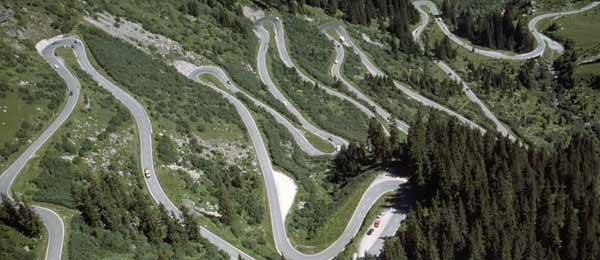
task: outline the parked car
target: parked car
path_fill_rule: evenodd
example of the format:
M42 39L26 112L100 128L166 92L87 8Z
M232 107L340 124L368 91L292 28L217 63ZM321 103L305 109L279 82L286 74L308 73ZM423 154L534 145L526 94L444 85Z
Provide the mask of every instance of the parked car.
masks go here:
M375 221L373 226L375 227L373 228L378 228L380 226L381 222L381 220L379 216L378 215Z
M374 232L374 229L372 228L368 230L366 234L369 236Z

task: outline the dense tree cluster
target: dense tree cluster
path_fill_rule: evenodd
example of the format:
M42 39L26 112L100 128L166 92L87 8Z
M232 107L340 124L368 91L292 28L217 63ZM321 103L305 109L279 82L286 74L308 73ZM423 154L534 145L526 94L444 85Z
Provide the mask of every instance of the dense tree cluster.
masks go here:
M417 186L419 201L417 206L406 221L406 229L401 230L395 237L386 241L383 259L588 259L600 259L600 203L599 184L600 160L597 156L595 145L589 140L575 135L569 144L555 152L541 151L526 148L489 132L483 135L477 130L467 128L455 122L441 119L434 116L426 123L420 121L411 128L408 138L408 154L416 172L410 179Z
M120 40L116 40L109 35L95 28L83 26L80 30L91 52L100 66L121 86L143 100L153 118L167 118L175 122L178 129L185 133L189 133L193 130L204 131L206 126L218 119L228 123L234 124L243 129L241 121L237 120L237 115L232 106L216 93L206 88L202 88L179 73L174 68L155 59L132 46Z
M446 99L455 95L460 94L461 87L458 82L453 80L448 77L445 77L441 80L433 76L433 71L431 71L432 67L427 66L423 66L421 70L413 71L406 73L401 74L400 80L404 81L408 83L412 86L426 94L426 95L436 99Z
M453 60L457 55L457 50L453 48L448 37L444 37L441 41L438 41L435 45L434 52L435 56L439 59L446 60Z
M481 87L487 94L491 90L511 90L517 86L517 81L510 76L511 74L510 67L505 65L499 69L497 65L487 64L476 65L472 63L468 63L469 73L469 79L471 80L480 82ZM528 61L521 66L523 66L519 72L524 74L522 80L528 84L527 87L528 87L537 81L538 77L535 70L528 70L537 68L535 64Z
M389 135L385 130L381 124L377 119L373 118L369 121L368 137L366 141L366 145L354 142L347 147L343 147L333 160L333 170L330 177L331 181L335 183L344 183L363 172L365 167L378 163L388 163L394 160L399 159L402 154L402 148L400 140L400 133L396 125L393 124L389 126Z
M552 65L556 78L556 85L559 90L572 88L575 84L575 80L573 76L574 69L576 65L577 56L574 50L570 48L566 48L565 53L555 60Z
M39 217L28 204L20 202L14 202L3 195L1 200L0 209L0 222L6 225L14 228L26 236L33 238L39 238L44 230L42 223Z
M208 14L214 18L223 26L232 30L237 33L247 33L251 28L243 21L244 17L236 14L240 10L236 3L238 1L230 0L213 0L209 1L205 0L188 0L179 6L179 11L185 14L195 17L199 17L204 14Z
M344 19L354 24L369 25L374 19L385 18L392 19L395 17L405 17L409 23L415 23L418 19L418 13L412 6L409 0L390 1L392 0L304 0L262 0L268 6L275 6L281 8L287 6L288 11L293 13L306 4L307 5L324 9L327 14L334 16L341 12L344 14Z
M405 0L393 1L396 7L392 9L394 11L389 15L390 21L387 30L392 36L389 43L393 54L397 55L399 51L406 53L411 53L418 50L417 46L413 39L409 26L411 24L416 23L418 16L417 11L409 1Z
M389 37L389 43L392 49L392 53L396 55L400 52L410 53L418 49L412 38L409 26L417 22L419 18L418 13L409 0L400 0L396 1L388 0L293 0L264 0L268 6L276 6L281 8L288 5L288 11L294 13L305 4L324 9L327 14L334 16L341 12L343 13L343 18L351 23L363 25L368 25L373 21L380 19L382 28L390 32L393 37Z
M140 187L125 184L121 177L111 174L106 174L99 177L88 175L84 177L84 184L75 191L76 206L86 224L92 227L106 229L131 236L142 233L150 241L156 243L166 243L171 244L186 241L197 242L201 241L198 227L189 213L185 209L181 220L174 217L166 211L162 205L158 207L149 200Z
M457 1L444 0L442 7L442 13L446 22L450 24L454 29L455 33L470 40L475 44L496 49L503 49L524 52L533 48L534 40L529 33L524 20L520 19L515 23L515 12L521 4L520 1L509 1L506 5L502 13L492 12L484 14L474 15L474 11L469 7L464 7Z

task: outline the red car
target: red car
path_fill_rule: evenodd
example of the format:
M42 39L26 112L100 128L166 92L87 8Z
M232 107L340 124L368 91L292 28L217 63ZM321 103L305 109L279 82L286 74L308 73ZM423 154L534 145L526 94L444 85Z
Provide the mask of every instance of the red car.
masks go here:
M373 228L377 228L379 227L381 223L381 220L378 216L375 221L373 226L375 227Z

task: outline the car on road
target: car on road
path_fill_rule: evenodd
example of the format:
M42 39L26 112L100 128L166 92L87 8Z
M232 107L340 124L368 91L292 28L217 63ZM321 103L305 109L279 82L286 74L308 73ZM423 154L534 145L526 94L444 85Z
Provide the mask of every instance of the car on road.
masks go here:
M338 62L338 59L335 59L334 62L336 64L338 64L339 60Z
M60 67L58 64L54 64L53 66L55 69L59 69Z
M374 229L372 228L368 230L366 234L368 235L366 236L370 236L374 231Z
M146 178L150 178L150 172L147 168L144 170L144 174Z
M231 85L231 81L229 80L227 80L227 84Z
M377 216L376 220L375 221L373 226L375 227L373 228L378 228L381 224L381 220L380 216Z

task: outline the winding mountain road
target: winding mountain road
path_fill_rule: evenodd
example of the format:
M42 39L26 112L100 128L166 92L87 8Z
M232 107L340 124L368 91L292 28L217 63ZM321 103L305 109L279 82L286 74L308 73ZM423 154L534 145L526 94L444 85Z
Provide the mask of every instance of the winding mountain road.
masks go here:
M478 105L485 116L493 122L496 126L496 130L503 136L507 136L511 141L516 141L516 137L508 127L498 119L495 115L481 99L475 94L464 80L450 67L443 61L439 60L434 63L443 71L453 80L461 84L463 92L467 97L472 102Z
M13 200L12 196L11 187L18 175L29 161L34 157L36 153L62 125L68 118L73 111L77 104L80 92L80 83L64 65L62 61L54 55L56 49L67 45L62 44L53 44L43 45L37 44L38 52L44 59L58 74L66 83L69 94L65 105L60 113L55 119L42 133L0 176L0 194L4 195ZM62 255L62 251L65 232L64 222L60 216L51 209L33 204L33 210L39 215L47 233L48 243L46 253L43 259L50 260L60 260Z
M378 104L372 100L363 93L358 88L348 81L344 77L341 72L345 57L345 52L344 48L340 42L326 32L327 26L321 31L334 43L336 52L336 62L333 63L331 70L331 74L334 78L339 80L343 85L359 99L362 100L374 108L375 112L389 123L392 119L398 128L398 129L407 134L410 127L407 123L403 121L398 119L394 119L392 115Z
M345 245L354 237L369 209L377 199L386 193L396 190L403 183L401 178L391 178L388 176L381 177L372 183L365 193L346 228L340 237L329 247L323 251L316 254L310 255L304 254L296 250L287 238L285 231L285 227L278 229L274 228L276 235L276 242L278 249L286 258L293 259L331 259L344 249ZM316 82L301 71L296 66L288 53L285 43L285 34L281 20L275 17L265 17L257 21L257 31L255 31L261 42L261 48L259 51L259 59L266 54L266 49L268 46L268 33L264 27L264 23L269 22L274 26L276 44L280 58L287 67L295 69L302 79L313 84ZM358 106L360 104L354 100L336 91L326 88L325 89L328 93L345 99ZM398 119L398 127L402 130L407 132L408 128L407 124ZM389 119L391 115L382 109L377 113L385 119ZM379 107L376 103L367 98L354 88L363 98L369 100L368 104L374 107ZM369 112L370 117L374 116L370 110ZM263 70L269 74L265 66ZM259 62L259 71L262 66ZM370 63L368 59L365 59L367 63ZM320 83L319 86L325 86ZM338 52L337 56L340 57ZM367 57L363 54L362 56Z
M396 80L393 80L394 86L410 98L424 105L444 112L456 118L463 123L475 129L478 129L485 134L486 130L470 120L448 108L430 99L423 96L408 86ZM374 76L386 76L369 58L354 42L343 26L338 26L336 32L345 38L346 44L353 48L354 52L358 54L363 64L370 74Z
M254 119L249 111L242 102L233 95L215 86L209 82L203 81L197 77L202 74L209 74L217 78L222 85L226 86L234 94L237 87L231 88L228 86L236 86L231 80L220 68L204 66L200 67L196 67L190 70L182 69L186 66L176 66L180 72L189 78L205 85L218 92L234 105L248 131L256 152L259 164L264 180L268 198L273 233L277 250L287 259L307 259L324 260L331 259L344 250L345 246L349 243L359 230L369 210L380 197L387 193L395 191L401 188L400 185L406 183L405 179L395 177L388 175L381 175L372 183L363 195L352 217L340 237L331 245L326 249L319 253L310 255L299 252L288 239L286 230L285 217L281 214L278 191L275 183L273 166L267 148Z
M599 5L600 2L593 2L580 9L566 12L549 13L537 16L532 19L528 25L530 31L536 40L538 46L532 51L527 53L515 55L510 55L497 51L480 49L474 46L453 34L449 31L447 26L440 17L435 19L436 24L441 28L445 35L461 46L474 51L476 53L486 56L499 59L521 60L525 60L538 57L543 55L546 46L560 53L564 52L564 47L559 43L552 40L538 31L536 27L539 21L553 17L565 15L570 15L586 11ZM475 94L464 80L448 65L443 60L435 61L437 66L454 80L463 86L463 91L469 99L480 107L486 117L492 121L496 126L496 130L504 136L508 136L511 140L516 141L517 139L513 132L495 116L483 101ZM412 35L415 42L420 43L420 36L429 22L429 16L423 7L427 7L434 16L440 14L435 4L430 1L415 1L413 3L420 15L421 19L419 25L413 30Z
M137 125L140 139L140 152L142 168L150 171L150 178L144 178L147 187L153 199L158 203L164 205L166 209L174 214L177 218L181 218L181 212L165 194L158 180L154 167L152 148L152 124L143 106L132 96L108 80L97 71L90 63L82 41L74 37L64 37L60 36L47 40L48 47L45 48L42 54L49 64L56 64L56 59L53 53L55 48L59 46L68 46L73 48L80 66L91 78L108 91L122 103L123 103L133 116ZM61 248L64 238L64 225L62 225L62 220L58 220L48 210L39 210L48 217L41 216L43 220L47 219L48 230L56 230L61 226L62 231L50 236L49 254L59 256L51 259L60 259L60 254L52 253L57 251ZM245 259L253 259L253 258L200 225L200 234L220 249L227 253L233 258L241 257ZM64 65L56 70L73 92L73 97L79 96L79 84L76 78L66 70ZM59 116L62 121L54 127L49 128L54 132L65 121ZM73 110L77 99L72 100L74 103L65 117ZM26 158L32 158L27 151L21 156L26 156ZM42 144L48 139L49 135L43 140Z
M371 110L352 98L327 86L321 82L318 82L302 72L295 64L288 53L286 46L285 32L284 29L283 24L278 17L268 16L260 19L256 22L256 28L255 32L260 41L261 45L257 59L258 61L259 73L264 84L272 83L266 64L266 54L268 50L270 37L268 32L264 26L267 23L272 24L274 29L274 36L280 60L284 63L286 67L295 69L301 79L312 84L316 84L328 94L337 97L350 103L360 110L370 118L377 116Z
M339 146L347 146L349 142L340 137L323 130L317 127L307 120L295 106L287 98L279 89L272 80L269 74L266 58L268 50L270 37L268 32L264 27L260 26L254 31L260 41L259 51L257 57L257 65L260 79L267 87L269 92L277 99L282 102L288 111L296 117L302 126L303 128L320 137L326 140L329 140Z
M528 29L535 39L537 45L535 49L529 52L520 54L512 54L507 52L494 50L485 49L473 45L466 40L459 37L451 32L448 27L441 18L436 18L435 22L445 35L457 44L475 53L485 56L498 59L519 60L525 60L535 58L543 55L546 48L547 47L560 53L564 52L564 47L559 43L551 39L537 30L537 23L545 19L561 16L572 15L586 11L600 5L600 1L596 1L576 10L550 13L539 15L531 19L528 24ZM429 17L423 7L427 7L435 17L441 14L435 3L425 0L420 1L414 1L413 4L417 9L421 16L421 23L413 32L413 38L417 39L423 31L429 20Z
M291 134L296 142L303 151L310 156L334 155L337 151L332 153L326 153L321 151L315 147L307 139L304 132L299 129L292 123L277 111L239 88L237 86L227 74L225 71L218 67L212 66L201 66L195 68L191 71L185 73L187 77L193 80L197 80L200 75L205 74L211 75L215 77L233 94L241 93L252 101L256 105L264 109L274 117L278 123L282 124ZM175 65L177 67L184 67ZM176 61L177 63L182 61Z
M310 83L315 84L314 80L307 76L300 70L296 66L288 53L285 43L285 32L283 28L283 24L279 18L266 16L257 22L258 31L257 34L261 42L261 48L265 45L265 50L259 50L259 56L266 55L266 47L268 47L268 33L264 27L264 22L270 22L274 26L276 44L280 58L287 67L296 69L301 78ZM351 234L348 228L360 227L359 223L353 216L343 234L338 239L338 240L327 249L315 255L306 255L299 252L288 242L283 251L284 256L294 259L328 259L335 256L331 253L337 250L341 251L347 242L346 240L355 236L358 229ZM361 99L374 108L379 115L385 119L389 119L391 115L351 85L346 83L349 89L355 93L359 99ZM334 62L334 68L332 68L332 73L337 66L338 73L338 77L343 80L340 70L344 53L339 52L341 46L337 45L337 51L338 67ZM389 229L390 230L398 227L401 220L404 216L401 214L394 214ZM404 121L396 120L397 125L401 131L408 132L409 126ZM336 91L330 94L346 99L357 105L356 101ZM358 53L363 63L371 64L364 53ZM359 208L356 209L355 216L359 209L366 206L370 207L373 205L364 204L362 199ZM401 184L396 180L383 181L397 184L391 184L397 187ZM382 240L378 240L374 247L375 248L382 246ZM371 69L379 71L375 66L371 66ZM361 213L367 214L369 210L364 210ZM325 86L321 82L318 86ZM325 88L326 92L330 89ZM280 234L281 237L286 234ZM265 70L269 76L265 66ZM372 200L373 203L377 200ZM360 221L362 222L363 216ZM372 112L369 111L372 116Z

